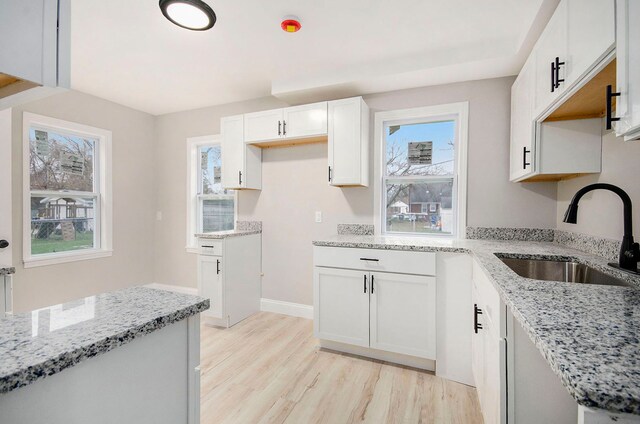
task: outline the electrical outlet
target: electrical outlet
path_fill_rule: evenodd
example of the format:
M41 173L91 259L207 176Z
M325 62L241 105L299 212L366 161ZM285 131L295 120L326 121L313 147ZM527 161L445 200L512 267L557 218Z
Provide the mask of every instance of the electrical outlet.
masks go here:
M322 221L322 212L320 211L316 211L315 214L315 222L317 223L321 223Z

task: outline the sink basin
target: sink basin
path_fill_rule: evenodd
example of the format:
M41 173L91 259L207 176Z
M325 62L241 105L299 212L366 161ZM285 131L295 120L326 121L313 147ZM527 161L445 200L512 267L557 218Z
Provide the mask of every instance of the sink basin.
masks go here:
M508 258L499 257L506 265L519 275L526 278L541 280L605 285L631 287L631 284L584 264L570 261L554 260L524 259Z

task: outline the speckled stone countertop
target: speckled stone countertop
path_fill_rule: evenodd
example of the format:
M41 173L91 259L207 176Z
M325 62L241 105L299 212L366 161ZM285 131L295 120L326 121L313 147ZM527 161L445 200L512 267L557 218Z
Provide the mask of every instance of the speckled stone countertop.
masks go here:
M201 312L209 308L209 300L201 297L142 287L134 287L78 300L0 319L0 393L5 393L29 384L39 379L53 375L82 361L109 351L142 336Z
M15 268L13 267L3 267L5 268L0 268L0 275L7 275L14 274L15 272Z
M337 236L324 240L314 241L314 245L343 247L438 252L467 252L475 258L490 278L503 300L526 331L532 341L578 403L585 406L617 412L640 414L640 279L607 266L606 259L550 242L475 240L446 240L372 236ZM560 257L578 261L616 276L632 284L632 288L534 280L518 276L497 257L496 252L515 257L549 259Z
M216 239L223 239L233 237L244 236L256 234L261 234L262 230L230 230L228 231L222 231L205 233L201 233L195 234L195 238Z

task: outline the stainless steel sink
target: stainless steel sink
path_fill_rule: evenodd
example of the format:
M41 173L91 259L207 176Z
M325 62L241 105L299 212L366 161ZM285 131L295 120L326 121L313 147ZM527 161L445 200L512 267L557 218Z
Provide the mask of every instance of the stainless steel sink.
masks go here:
M498 256L506 265L519 275L523 277L539 280L570 282L577 283L632 287L633 286L629 283L586 265L571 261L553 260L525 259L507 258Z

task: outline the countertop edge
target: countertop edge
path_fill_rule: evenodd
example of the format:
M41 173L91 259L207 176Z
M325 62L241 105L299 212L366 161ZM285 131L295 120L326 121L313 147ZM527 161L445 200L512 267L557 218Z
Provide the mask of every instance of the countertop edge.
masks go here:
M7 393L58 373L88 359L101 355L143 336L207 310L210 305L210 301L206 299L166 315L157 317L141 325L135 326L124 331L104 338L90 344L76 348L54 358L26 368L12 374L7 375L0 379L0 395Z
M214 239L224 239L234 237L246 236L260 234L263 232L260 230L233 230L228 232L223 232L199 233L195 234L195 238Z

